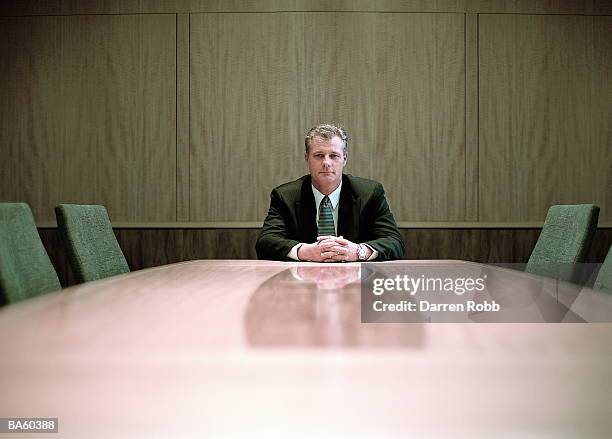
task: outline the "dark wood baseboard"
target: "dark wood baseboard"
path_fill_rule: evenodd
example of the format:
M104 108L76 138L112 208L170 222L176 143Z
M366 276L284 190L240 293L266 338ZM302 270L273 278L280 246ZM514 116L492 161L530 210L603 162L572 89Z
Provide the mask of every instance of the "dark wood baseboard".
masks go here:
M254 246L259 232L259 229L116 229L115 233L131 269L135 270L189 260L200 259L256 259ZM405 259L456 259L487 263L526 263L540 233L540 229L400 229L406 245ZM40 235L63 286L74 285L74 281L58 230L54 228L40 228ZM598 229L594 238L587 262L598 263L603 261L612 243L612 229Z
M406 245L405 259L455 259L486 263L526 263L542 230L538 228L530 229L511 229L401 229ZM597 229L586 262L595 263L602 263L612 243L612 229Z

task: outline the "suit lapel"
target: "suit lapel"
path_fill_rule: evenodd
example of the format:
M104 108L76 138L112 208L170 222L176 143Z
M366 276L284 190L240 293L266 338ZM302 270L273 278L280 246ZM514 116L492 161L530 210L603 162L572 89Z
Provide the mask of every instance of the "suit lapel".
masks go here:
M300 199L295 204L295 208L298 224L298 229L300 232L302 242L311 243L316 241L317 232L316 217L315 201L311 186L311 177L307 176L302 183Z
M351 184L347 176L343 174L343 179L338 212L338 226L337 228L338 236L342 236L347 239L354 242L358 242L359 221L359 217L361 201L359 197L353 192Z

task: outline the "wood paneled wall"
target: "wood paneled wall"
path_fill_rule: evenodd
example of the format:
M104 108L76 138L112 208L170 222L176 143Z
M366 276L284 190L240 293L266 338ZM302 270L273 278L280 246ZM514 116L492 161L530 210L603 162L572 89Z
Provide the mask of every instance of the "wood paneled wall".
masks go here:
M479 167L480 219L487 221L513 221L536 220L545 216L548 206L554 204L595 203L602 207L601 219L610 221L612 202L612 17L491 15L479 16L480 128L480 158Z
M331 120L348 127L350 136L348 172L382 180L398 218L416 221L460 221L465 219L465 78L464 17L460 14L280 13L276 14L194 14L191 18L191 221L255 221L264 217L268 209L270 189L305 173L303 135L315 123Z
M438 13L500 13L523 14L605 14L612 15L612 5L609 0L171 0L17 0L13 1L7 0L0 3L0 15L47 15L92 14L174 13L263 12L296 11L404 12L419 13L423 12Z
M175 15L97 15L88 16L26 17L0 19L0 143L2 150L0 182L0 200L5 201L24 201L29 203L38 221L54 220L53 208L59 203L98 203L106 205L112 218L128 221L173 221L176 217L176 36Z
M62 202L105 204L113 221L142 228L153 223L228 226L247 223L256 229L266 213L270 188L304 173L302 137L308 128L319 121L332 120L346 125L351 136L348 171L383 181L398 222L405 222L515 224L543 220L548 205L563 202L595 202L601 206L600 224L612 225L612 17L609 2L601 1L355 1L109 1L92 2L4 2L0 8L0 147L0 201L27 201L39 222L53 221L53 206Z

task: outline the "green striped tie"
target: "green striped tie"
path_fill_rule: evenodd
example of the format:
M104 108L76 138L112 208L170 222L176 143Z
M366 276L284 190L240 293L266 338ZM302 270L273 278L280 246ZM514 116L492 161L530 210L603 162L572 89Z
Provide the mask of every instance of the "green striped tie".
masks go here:
M321 236L326 235L330 235L335 236L335 230L332 209L332 205L330 200L328 196L325 196L321 202L319 208L318 231L318 235Z

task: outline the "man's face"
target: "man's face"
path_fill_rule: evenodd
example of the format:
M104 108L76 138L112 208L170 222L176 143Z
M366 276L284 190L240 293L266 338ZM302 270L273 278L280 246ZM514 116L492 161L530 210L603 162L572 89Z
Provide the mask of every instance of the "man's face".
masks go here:
M314 137L311 141L309 151L305 156L314 186L320 191L330 189L333 191L340 183L342 176L342 171L347 161L347 155L344 150L344 143L340 137L336 136L329 140L319 137Z

